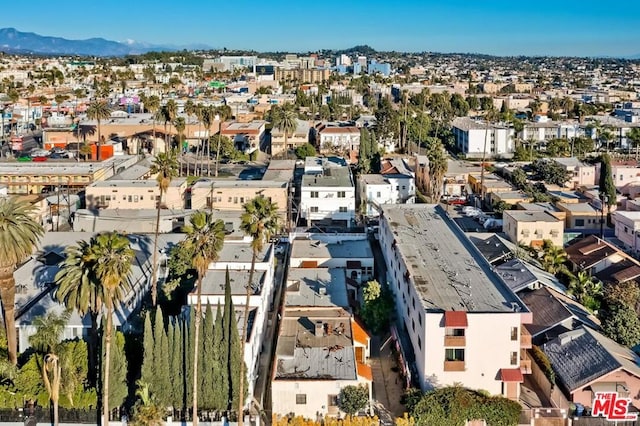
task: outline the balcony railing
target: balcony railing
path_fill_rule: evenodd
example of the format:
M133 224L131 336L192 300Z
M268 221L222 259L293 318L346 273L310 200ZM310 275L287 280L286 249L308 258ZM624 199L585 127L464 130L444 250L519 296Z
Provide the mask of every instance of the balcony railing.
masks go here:
M465 336L445 336L444 341L444 346L447 347L464 347L466 344L466 340Z
M444 371L447 372L456 372L465 371L465 362L463 361L444 361Z
M532 361L529 359L521 359L520 362L520 369L522 374L531 374L532 372Z
M530 333L523 327L521 327L520 342L520 347L528 349L532 348L532 337Z

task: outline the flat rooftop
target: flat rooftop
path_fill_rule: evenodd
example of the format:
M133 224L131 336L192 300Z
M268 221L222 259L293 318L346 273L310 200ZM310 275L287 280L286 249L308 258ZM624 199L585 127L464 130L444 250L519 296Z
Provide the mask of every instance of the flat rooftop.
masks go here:
M519 222L560 222L560 220L551 214L546 211L537 211L515 210L507 210L502 214L510 216L515 220Z
M129 188L149 188L153 189L158 188L158 182L154 179L149 179L141 180L135 179L119 180L112 179L104 181L96 181L87 187L106 187ZM186 182L186 178L176 178L171 180L169 187L177 187L181 186Z
M271 160L262 178L262 181L287 181L292 180L295 169L295 160Z
M355 380L357 376L357 369L353 344L350 315L346 311L339 309L320 311L306 311L286 312L282 322L276 350L275 375L274 380ZM321 331L316 334L316 322L318 322Z
M231 241L225 240L223 247L219 254L218 262L227 263L250 263L252 259L253 253L251 246L251 242L237 241ZM256 262L268 262L270 257L271 244L265 244L262 251L257 256Z
M360 174L359 178L361 182L367 185L389 185L389 182L386 177L380 174Z
M225 291L226 275L226 270L208 270L202 282L202 295L224 295ZM230 269L229 272L231 295L246 295L246 286L249 281L250 270L240 270ZM257 269L254 273L252 286L253 290L252 294L256 295L261 293L267 271Z
M334 167L325 167L323 170L323 174L305 174L302 178L302 187L353 187L353 184L349 169L345 167L344 168Z
M288 184L288 180L277 181L275 180L260 180L224 179L226 178L213 179L203 178L205 179L200 179L193 184L192 189L201 188L211 189L222 188L257 188L255 189L264 188L286 188Z
M587 203L558 203L558 205L572 213L596 214L600 214L600 210L595 208L591 204Z
M369 241L365 239L361 240L348 240L337 243L329 243L317 240L311 240L297 239L293 241L291 252L291 258L300 258L304 259L309 258L313 259L334 258L373 258L373 253Z
M465 235L440 207L432 205L415 204L413 205L383 205L383 219L392 231L398 252L403 259L423 305L427 311L437 312L455 310L462 310L470 312L513 312L515 306L522 311L527 309L495 274L489 265Z
M56 162L52 161L40 162L32 162L4 161L0 162L0 175L15 175L19 176L30 175L55 175L59 174L70 175L87 175L92 174L102 169L117 169L120 164L125 162L130 161L131 156L116 156L101 162L80 162L74 161Z
M339 307L348 308L348 302L345 271L340 268L291 268L288 272L286 287L285 307Z

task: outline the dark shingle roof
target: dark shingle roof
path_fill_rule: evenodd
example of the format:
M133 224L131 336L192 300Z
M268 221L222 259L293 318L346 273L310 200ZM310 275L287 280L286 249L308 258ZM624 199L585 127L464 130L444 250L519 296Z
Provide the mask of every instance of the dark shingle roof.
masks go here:
M546 331L567 320L573 316L571 312L566 308L564 304L557 299L549 289L544 287L537 290L521 295L521 299L529 308L533 315L533 323L525 325L533 337Z
M536 276L527 268L521 260L517 259L513 259L495 267L496 274L501 277L508 287L514 292L518 292L530 286L538 281Z
M552 341L545 344L542 349L548 357L557 376L561 382L569 392L573 392L585 386L601 377L618 369L623 368L631 374L640 377L640 368L638 364L639 358L634 352L627 348L618 344L599 333L585 326L583 326L575 330L562 334Z
M578 266L582 269L587 269L613 254L619 250L595 236L591 235L567 247L566 251L568 259L574 264Z
M489 263L493 264L511 254L510 249L495 235L485 239L481 239L473 236L469 238Z
M629 259L625 259L613 264L596 274L595 275L599 280L605 283L622 283L637 278L640 274L640 265Z

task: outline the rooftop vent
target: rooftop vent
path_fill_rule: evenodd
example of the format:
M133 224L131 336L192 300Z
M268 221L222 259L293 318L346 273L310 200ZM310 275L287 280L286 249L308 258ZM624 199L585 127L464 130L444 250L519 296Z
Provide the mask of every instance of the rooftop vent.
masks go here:
M315 335L319 337L322 337L324 334L324 325L322 321L321 320L317 320L316 322L315 320Z
M327 291L326 287L319 287L318 291L319 295L324 296L322 295L326 295Z

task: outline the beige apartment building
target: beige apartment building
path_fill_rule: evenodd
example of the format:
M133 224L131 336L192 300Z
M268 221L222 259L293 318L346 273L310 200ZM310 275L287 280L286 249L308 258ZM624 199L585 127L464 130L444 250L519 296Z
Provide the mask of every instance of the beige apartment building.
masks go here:
M86 205L88 209L134 209L138 210L147 209L156 209L160 194L159 188L156 180L110 180L95 182L86 188ZM162 200L162 207L169 209L184 209L184 197L187 187L187 180L182 178L172 180Z
M508 210L503 212L503 231L511 242L528 246L542 246L544 240L550 240L554 246L562 247L564 234L564 222L547 211L536 211Z
M284 219L287 214L289 185L288 181L272 181L256 180L252 181L244 180L212 179L206 179L196 182L191 189L191 209L211 208L226 211L241 211L244 203L260 195L269 199L277 205L280 216Z

